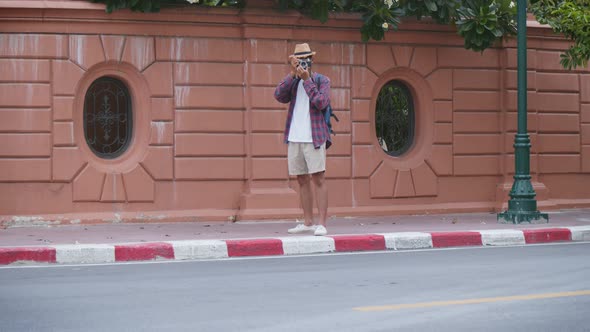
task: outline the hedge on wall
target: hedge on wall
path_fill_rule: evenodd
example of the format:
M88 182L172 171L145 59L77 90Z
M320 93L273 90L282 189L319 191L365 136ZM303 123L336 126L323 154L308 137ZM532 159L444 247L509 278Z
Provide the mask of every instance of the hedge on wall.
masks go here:
M512 0L274 0L277 7L282 10L294 9L324 23L328 20L330 12L360 12L363 23L360 31L363 41L383 39L385 32L391 29L397 29L402 17L415 17L419 19L429 17L441 24L453 25L465 41L465 48L475 51L483 51L502 38L516 35L516 3ZM566 68L571 69L581 66L586 67L590 58L590 0L530 0L530 9L540 23L550 25L555 32L562 34L573 41L573 45L561 55L561 64ZM135 11L148 12L158 12L162 6L180 6L185 5L231 7L243 8L248 0L89 0L93 2L105 3L107 12L127 8Z

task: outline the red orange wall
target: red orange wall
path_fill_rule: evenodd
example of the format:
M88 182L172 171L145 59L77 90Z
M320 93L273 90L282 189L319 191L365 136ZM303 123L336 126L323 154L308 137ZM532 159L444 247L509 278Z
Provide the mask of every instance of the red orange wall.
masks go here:
M334 16L326 26L293 13L280 14L268 9L248 8L243 11L218 9L168 9L158 14L104 13L103 7L82 1L27 1L16 7L13 1L0 1L0 213L4 224L21 220L90 221L215 219L236 216L241 219L294 217L300 214L295 182L287 176L286 147L281 140L287 108L273 100L274 87L287 72L286 59L298 42L309 42L317 53L314 68L332 79L332 103L340 120L327 160L331 214L345 215L499 210L507 202L514 166L512 141L516 128L516 51L514 41L508 41L481 54L463 50L463 41L450 28L427 22L406 21L397 32L388 32L383 42L361 43L358 18L352 15ZM590 205L590 70L565 71L559 65L559 55L568 42L551 34L550 30L530 21L529 34L529 126L532 142L531 170L542 209ZM107 74L127 82L133 96L135 131L130 150L114 161L99 160L86 145L81 122L83 95L93 80ZM381 86L393 78L405 81L413 90L416 106L416 140L413 148L399 159L386 155L377 144L374 126L375 100Z

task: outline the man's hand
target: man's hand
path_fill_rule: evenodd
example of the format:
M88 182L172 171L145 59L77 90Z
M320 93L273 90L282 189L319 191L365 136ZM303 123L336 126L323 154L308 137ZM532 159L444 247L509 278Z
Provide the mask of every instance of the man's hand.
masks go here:
M303 68L299 66L298 68L297 66L297 76L304 80L304 81L310 78L310 75L308 70Z
M297 75L298 60L295 56L291 55L290 55L288 59L289 59L290 67L291 71L290 72L291 76L294 77Z

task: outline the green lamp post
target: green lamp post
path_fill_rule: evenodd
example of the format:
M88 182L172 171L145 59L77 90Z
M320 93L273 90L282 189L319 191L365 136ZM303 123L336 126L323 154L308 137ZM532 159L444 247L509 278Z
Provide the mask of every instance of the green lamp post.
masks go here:
M527 9L527 0L517 0L517 6L518 17L517 22L517 55L518 59L517 66L518 92L518 130L515 139L514 147L515 149L515 169L514 182L510 194L510 199L508 203L508 210L497 215L497 220L502 223L548 223L548 214L539 212L537 208L536 194L531 183L530 168L530 138L527 131L527 56L526 33Z

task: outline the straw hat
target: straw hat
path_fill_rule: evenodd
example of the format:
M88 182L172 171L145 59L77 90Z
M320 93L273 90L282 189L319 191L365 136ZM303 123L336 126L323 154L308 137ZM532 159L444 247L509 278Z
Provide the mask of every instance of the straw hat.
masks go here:
M302 58L315 55L317 53L311 51L310 47L307 43L303 43L301 44L296 44L294 53L292 54L297 58Z

